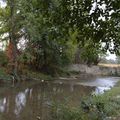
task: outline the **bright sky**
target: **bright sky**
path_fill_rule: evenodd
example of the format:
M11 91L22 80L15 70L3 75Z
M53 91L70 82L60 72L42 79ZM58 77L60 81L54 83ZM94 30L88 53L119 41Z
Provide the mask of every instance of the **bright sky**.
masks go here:
M3 0L0 0L0 7L5 7L6 5L5 1L4 3Z

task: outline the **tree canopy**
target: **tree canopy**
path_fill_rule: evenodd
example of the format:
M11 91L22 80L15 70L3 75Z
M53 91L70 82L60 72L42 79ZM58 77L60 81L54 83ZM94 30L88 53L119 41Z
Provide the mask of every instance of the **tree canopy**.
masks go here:
M78 48L81 50L81 55L87 63L97 62L99 55L107 51L108 50L112 53L120 54L119 47L120 49L120 1L118 0L28 0L12 0L5 0L6 6L0 8L0 25L1 23L0 32L0 37L1 41L6 41L13 44L13 54L14 58L12 62L17 62L20 60L34 69L38 70L56 72L50 70L52 69L56 70L58 66L63 66L69 62L74 60L75 53L75 49ZM20 48L21 53L18 57L17 49ZM19 45L24 42L24 49Z

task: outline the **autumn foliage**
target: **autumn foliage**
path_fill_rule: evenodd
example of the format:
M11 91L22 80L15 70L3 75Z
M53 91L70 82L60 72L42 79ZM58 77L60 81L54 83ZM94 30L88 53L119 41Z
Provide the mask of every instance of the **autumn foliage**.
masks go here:
M12 43L10 41L8 45L6 48L6 54L10 63L12 63L14 59L13 52L14 47Z

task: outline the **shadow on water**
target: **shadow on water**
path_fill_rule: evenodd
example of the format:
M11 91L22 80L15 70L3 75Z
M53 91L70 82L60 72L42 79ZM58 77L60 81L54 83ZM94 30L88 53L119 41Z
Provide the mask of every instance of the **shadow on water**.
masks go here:
M0 120L45 120L49 120L50 115L50 111L52 103L52 102L57 101L58 105L59 104L67 102L68 105L73 106L78 106L83 96L85 96L89 95L94 92L98 94L98 93L102 93L105 89L108 89L114 85L118 79L119 78L111 78L108 77L104 78L94 78L90 80L89 79L91 78L84 80L80 80L80 78L79 78L75 80L63 80L61 83L61 80L57 80L53 82L34 83L34 82L19 84L21 85L17 85L13 88L14 87L9 87L1 86L0 89L1 89L0 96ZM103 84L103 80L105 84ZM111 81L111 85L110 83ZM109 86L108 84L109 82Z

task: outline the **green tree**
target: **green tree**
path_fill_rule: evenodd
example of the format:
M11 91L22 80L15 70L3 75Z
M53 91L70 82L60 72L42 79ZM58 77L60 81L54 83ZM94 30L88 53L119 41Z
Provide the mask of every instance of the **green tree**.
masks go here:
M1 36L1 40L4 41L4 40L10 44L12 45L11 52L12 53L11 58L9 62L10 62L10 66L12 71L11 72L13 73L11 73L17 81L18 78L19 80L18 73L18 60L17 62L18 57L17 52L18 54L17 44L19 40L20 35L21 37L20 33L21 35L20 30L20 25L19 23L20 19L18 19L19 17L17 6L17 0L6 0L5 3L6 3L6 7L4 8L0 8L0 16L1 26L0 30Z
M120 14L120 4L119 0L115 1L105 0L96 1L92 0L46 0L48 1L40 0L30 0L30 2L27 0L6 0L7 6L0 9L0 17L1 25L0 32L2 36L5 33L9 33L9 36L4 37L4 39L1 37L2 40L7 39L12 42L14 46L13 53L15 64L17 61L17 46L20 40L24 40L26 45L24 50L22 52L23 61L35 70L39 70L47 72L55 72L58 66L63 66L68 63L69 63L71 58L73 58L73 53L78 46L81 51L81 55L83 59L87 64L96 63L99 61L99 56L103 51L103 53L108 50L115 53L119 54L120 38L119 34L120 28L119 16ZM14 66L14 74L17 74L17 67ZM115 47L111 48L111 43L113 43ZM105 44L104 48L102 45L103 41ZM102 6L105 6L104 10ZM93 8L93 4L95 5Z

